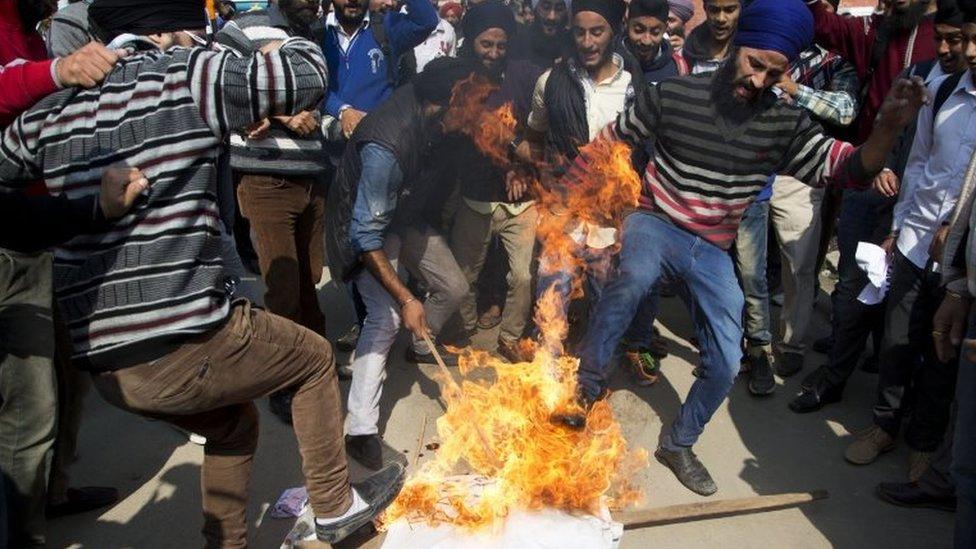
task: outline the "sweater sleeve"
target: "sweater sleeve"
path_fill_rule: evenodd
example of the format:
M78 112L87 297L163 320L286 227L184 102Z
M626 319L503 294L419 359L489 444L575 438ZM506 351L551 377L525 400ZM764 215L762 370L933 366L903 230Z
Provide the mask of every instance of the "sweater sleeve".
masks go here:
M0 67L0 127L8 125L21 113L29 108L42 98L58 90L59 86L54 77L53 66L54 60L30 62L16 62Z
M811 186L820 187L829 183L844 188L852 188L863 189L868 185L875 174L865 174L858 150L851 144L827 136L820 125L812 121L807 113L803 111L789 147L785 155L785 164L777 173L791 176Z
M428 0L405 0L406 12L391 12L386 15L386 25L391 46L394 54L404 53L424 42L437 27L439 20L438 14L433 4Z
M292 38L285 41L278 50L239 57L229 51L217 52L194 49L189 60L190 90L201 114L216 136L222 136L273 115L290 115L316 107L323 97L328 84L326 63L319 48L311 42L300 38Z

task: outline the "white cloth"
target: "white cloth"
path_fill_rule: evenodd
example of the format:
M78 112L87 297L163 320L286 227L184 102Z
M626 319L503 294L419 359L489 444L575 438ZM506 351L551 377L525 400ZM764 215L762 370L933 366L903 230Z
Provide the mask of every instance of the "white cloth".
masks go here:
M457 40L456 33L453 26L444 19L440 19L438 25L428 38L422 43L414 48L414 54L416 61L416 69L417 73L421 73L428 63L433 60L442 57L455 57L457 53Z
M924 106L918 116L917 132L906 167L898 202L894 210L892 229L899 231L897 245L899 251L917 267L925 269L929 260L929 248L942 223L949 219L957 203L965 172L976 148L976 88L970 73L966 73L933 120L933 104ZM929 83L929 94L934 97L944 77Z
M602 129L617 118L618 114L624 109L628 98L632 94L631 75L624 68L623 58L614 53L613 61L617 69L612 76L602 82L594 82L583 69L575 71L583 87L589 133L589 139L593 140ZM528 126L538 132L545 133L549 128L549 114L545 99L545 90L552 68L543 74L537 82L533 95L531 112L528 118Z
M884 249L879 246L865 242L859 242L856 252L856 262L859 268L867 274L869 281L858 297L858 301L870 305L880 304L884 299L890 286L889 279L890 264Z

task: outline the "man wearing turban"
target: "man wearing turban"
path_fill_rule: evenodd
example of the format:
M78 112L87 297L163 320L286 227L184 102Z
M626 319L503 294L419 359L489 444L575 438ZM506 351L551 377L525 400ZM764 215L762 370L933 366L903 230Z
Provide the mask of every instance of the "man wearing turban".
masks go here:
M742 215L773 173L788 174L814 187L828 182L864 189L880 169L897 136L925 101L925 89L919 81L901 81L885 104L883 117L869 140L859 148L831 138L798 107L779 100L771 89L812 41L813 21L801 0L755 0L743 13L731 56L725 63L727 79L721 73L674 78L647 89L601 133L601 139L622 140L637 148L652 143L653 156L646 169L640 207L624 221L619 269L603 290L582 345L579 373L581 407L585 410L605 392L615 351L642 301L663 275L684 282L701 350L700 373L655 455L687 488L701 495L713 495L718 487L692 449L713 414L724 401L738 373L741 357L743 297L729 254ZM586 422L583 414L569 414L556 418L577 429ZM567 177L587 169L585 159L577 159Z

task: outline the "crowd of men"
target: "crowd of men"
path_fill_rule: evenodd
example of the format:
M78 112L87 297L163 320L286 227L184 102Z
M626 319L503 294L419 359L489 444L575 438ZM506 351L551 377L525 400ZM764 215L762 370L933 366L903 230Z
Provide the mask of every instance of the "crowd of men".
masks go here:
M812 353L827 354L825 364L807 374L789 410L809 414L839 402L856 367L878 373L871 425L856 435L843 456L854 465L869 465L903 439L910 450L905 481L880 484L876 493L888 503L956 511L956 547L976 546L976 209L976 0L889 0L868 16L840 15L837 0L704 0L704 22L691 29L696 4L689 0L562 0L434 2L427 0L278 0L248 11L227 0L82 0L71 2L0 0L0 486L0 547L44 545L45 519L109 506L119 498L114 488L69 486L82 402L91 385L112 406L178 426L203 442L203 534L206 547L246 547L246 500L259 423L255 401L268 397L272 412L295 428L317 540L336 543L372 520L395 498L404 479L403 465L384 462L379 408L390 355L401 329L412 334L404 360L431 364L439 354L451 364L479 331L499 334L488 350L513 363L531 361L522 339L536 337L532 305L547 291L563 296L564 314L575 327L567 347L580 357L578 398L574 410L553 420L580 429L619 363L640 387L658 382L668 343L653 326L666 297L678 295L690 310L699 357L696 380L654 455L691 491L707 497L719 489L692 448L738 378L757 399L774 393L778 378L797 376ZM573 215L541 207L525 174L541 174L541 184L565 194L593 168L581 147L598 140L628 143L642 196L620 225L577 220L568 224L579 271L541 253L535 230L544 216ZM491 84L484 109L510 105L518 127L505 163L444 123L457 84L472 77ZM356 312L356 322L330 343L317 291L326 267ZM829 337L810 342L825 255L835 236L839 255ZM867 243L883 249L886 298L865 298ZM263 308L241 296L240 278L250 269L264 281ZM349 482L347 457L376 472L359 483ZM585 307L569 307L577 277L583 277ZM332 345L353 357L338 367ZM771 305L780 306L779 330L772 329ZM339 381L349 381L347 402L341 402Z

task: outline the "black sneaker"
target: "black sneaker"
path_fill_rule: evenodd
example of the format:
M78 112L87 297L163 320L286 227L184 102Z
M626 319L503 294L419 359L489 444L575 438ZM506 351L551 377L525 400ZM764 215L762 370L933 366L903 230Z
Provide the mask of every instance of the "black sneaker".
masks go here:
M292 402L294 393L290 390L283 390L269 396L269 407L272 413L280 419L284 424L292 425Z
M776 361L776 374L783 378L788 378L794 376L802 370L804 362L804 358L803 354L787 352L778 354Z
M336 340L336 348L342 352L350 352L354 351L358 343L361 328L358 324L354 323L351 328Z
M438 364L433 354L429 352L424 354L417 353L412 348L408 348L405 355L406 362L417 364ZM441 343L435 344L440 355L446 366L451 367L458 367L458 355L449 352Z
M344 539L375 519L398 495L404 483L405 469L400 463L392 463L359 483L353 483L352 487L367 504L367 508L341 520L325 525L315 524L315 533L318 540L330 544L334 544Z
M658 461L667 466L684 486L697 494L704 496L710 496L717 492L717 487L707 470L690 448L683 448L677 451L671 451L659 446L654 455Z
M346 435L345 440L346 452L348 456L367 468L375 471L383 468L382 449L382 443L380 437L374 433L370 435Z
M749 373L748 390L755 396L766 396L771 395L775 391L776 385L773 368L770 360L770 356L768 352L763 352L757 356L749 356L749 364L750 368Z

